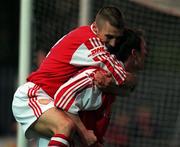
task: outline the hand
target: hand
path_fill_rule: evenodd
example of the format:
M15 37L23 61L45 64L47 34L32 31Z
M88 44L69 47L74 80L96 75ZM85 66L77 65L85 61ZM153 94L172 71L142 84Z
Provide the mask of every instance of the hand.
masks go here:
M94 84L99 88L106 88L113 83L113 78L111 73L106 72L102 70L97 70L94 76Z
M85 142L86 146L90 147L94 147L97 143L97 137L95 135L93 130L87 130L85 137Z

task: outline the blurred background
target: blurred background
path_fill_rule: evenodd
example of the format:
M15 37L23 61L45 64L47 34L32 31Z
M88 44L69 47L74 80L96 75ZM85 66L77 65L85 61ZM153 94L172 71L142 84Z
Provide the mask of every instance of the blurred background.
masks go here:
M135 28L140 28L144 30L148 46L150 50L146 63L145 70L139 74L139 83L134 92L129 97L118 97L117 101L114 105L111 122L105 137L105 146L110 147L180 147L180 129L180 1L178 0L116 0L89 0L88 7L84 6L88 11L88 15L87 24L91 24L98 10L103 6L110 5L114 5L121 9L124 14L127 26ZM12 115L11 104L14 92L18 85L18 71L20 28L20 0L13 1L7 0L1 2L0 8L0 48L1 52L0 63L0 146L7 147L16 146L16 123ZM36 70L43 58L58 39L76 27L80 25L80 0L32 0L32 12L30 24L31 28L30 59L30 71Z
M3 147L14 146L16 131L16 124L12 115L11 106L12 98L14 91L15 87L17 86L18 58L18 53L19 31L19 17L20 1L16 0L16 1L7 0L2 2L0 6L0 49L1 53L0 60L0 146Z

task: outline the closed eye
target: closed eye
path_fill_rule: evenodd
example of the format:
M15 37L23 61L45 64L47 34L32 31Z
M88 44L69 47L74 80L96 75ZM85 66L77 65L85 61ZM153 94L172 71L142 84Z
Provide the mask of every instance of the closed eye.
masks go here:
M114 38L114 36L110 35L105 35L108 40L110 40Z

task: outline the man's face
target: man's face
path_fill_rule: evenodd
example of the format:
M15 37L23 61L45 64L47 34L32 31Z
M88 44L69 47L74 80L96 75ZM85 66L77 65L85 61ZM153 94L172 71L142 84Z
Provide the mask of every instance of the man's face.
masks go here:
M100 26L97 30L97 34L98 36L101 40L102 41L103 41L108 48L114 48L119 42L120 38L122 35L122 31L118 29L117 28L112 26L107 20L103 25L102 24L100 29Z

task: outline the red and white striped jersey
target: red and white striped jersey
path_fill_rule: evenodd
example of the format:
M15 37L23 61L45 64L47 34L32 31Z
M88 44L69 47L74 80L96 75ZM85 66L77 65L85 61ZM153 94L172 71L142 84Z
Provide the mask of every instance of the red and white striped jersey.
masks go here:
M92 26L83 26L76 29L72 31L60 39L52 48L42 63L38 70L32 73L26 80L34 83L40 86L49 96L53 97L59 87L67 81L75 74L81 69L85 67L92 66L100 67L112 73L117 85L121 85L124 81L126 77L126 73L121 63L113 56L108 52L104 44L97 36L93 31Z
M89 67L79 71L76 75L71 78L58 89L54 97L55 99L54 103L56 107L60 108L63 110L73 114L79 114L82 121L88 130L93 130L97 137L100 142L102 142L104 134L105 134L107 127L109 123L110 114L111 110L111 106L114 100L115 100L115 96L104 94L93 82L94 75L96 71L102 70L105 72L103 69L93 67Z
M102 92L93 82L94 75L97 69L98 68L90 67L79 71L78 74L71 78L61 86L60 87L55 94L54 98L55 100L54 102L56 107L61 108L61 109L74 114L78 114L79 111L95 110L99 108L101 106L102 102Z

